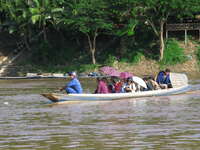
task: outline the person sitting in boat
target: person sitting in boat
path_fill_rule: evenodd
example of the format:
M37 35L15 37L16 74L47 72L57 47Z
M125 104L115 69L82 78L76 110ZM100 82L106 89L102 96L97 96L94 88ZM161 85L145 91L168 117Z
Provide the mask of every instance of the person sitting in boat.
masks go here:
M150 76L148 79L149 83L153 86L153 90L157 90L161 88L160 87L159 84L155 81L154 77Z
M126 82L122 87L121 93L122 91L122 93L131 92L135 92L137 88L136 88L135 84L132 80L131 78L127 78Z
M120 78L116 77L115 80L114 89L115 87L115 93L120 93L122 86L123 82L121 82Z
M124 88L126 85L126 80L127 79L124 78L120 79L121 85L120 93L125 93L125 88Z
M115 76L111 76L110 83L109 81L108 87L109 93L115 93Z
M140 92L142 88L139 84L133 81L132 81L135 86L135 92Z
M152 76L147 77L143 78L143 79L145 82L147 86L147 88L144 88L141 90L145 91L154 90L158 90L159 89L159 85L154 79Z
M109 93L109 91L107 83L107 79L104 77L102 78L98 77L97 80L98 85L97 86L97 90L96 88L95 93L105 93L103 94Z
M109 86L109 92L112 93L120 93L122 85L122 83L120 79L120 78L113 76L115 77L111 77L111 84L109 84L108 88Z
M172 88L172 86L170 78L170 69L166 69L165 71L160 71L157 76L156 81L159 85L161 89Z
M61 91L64 90L68 93L77 94L81 94L83 91L82 87L80 82L77 78L76 72L69 72L68 74L70 77L71 78L70 82L66 84L67 85L63 87L59 90Z
M153 85L151 84L150 83L148 79L148 77L144 77L143 79L147 86L147 88L143 88L142 91L148 91L153 90Z

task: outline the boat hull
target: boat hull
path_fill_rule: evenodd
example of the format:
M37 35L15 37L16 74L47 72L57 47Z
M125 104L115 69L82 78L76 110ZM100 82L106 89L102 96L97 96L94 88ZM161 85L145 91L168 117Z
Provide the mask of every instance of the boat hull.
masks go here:
M103 101L114 100L131 98L142 97L156 96L169 95L182 93L188 91L190 87L189 85L185 85L180 87L167 89L158 90L148 91L144 91L132 93L118 93L100 94L68 94L50 93L42 94L43 96L47 98L51 101L54 102L71 101Z

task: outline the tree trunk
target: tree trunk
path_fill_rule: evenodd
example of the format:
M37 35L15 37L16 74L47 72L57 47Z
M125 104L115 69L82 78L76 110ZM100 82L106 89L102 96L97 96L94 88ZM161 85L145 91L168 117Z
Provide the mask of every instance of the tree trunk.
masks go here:
M29 36L30 32L30 28L28 26L25 30L24 41L25 46L28 51L31 51L31 48L29 44L30 41Z
M125 37L121 37L120 40L120 46L119 50L120 52L120 56L121 58L124 57L127 52L126 43L126 38Z
M92 58L92 63L95 64L96 64L95 53L95 49L93 49L91 50Z
M25 33L24 39L24 43L25 45L27 50L30 51L31 51L31 50L28 40L29 42L27 35Z
M92 63L95 64L96 64L95 51L96 53L96 44L97 32L97 28L96 31L95 31L93 39L91 41L91 38L89 34L85 34L87 35L89 47L92 59Z
M159 60L161 61L163 59L164 53L164 49L165 47L163 34L164 32L164 22L165 21L161 20L160 25L160 56Z
M43 37L45 42L47 42L47 37L46 28L44 24L43 27Z

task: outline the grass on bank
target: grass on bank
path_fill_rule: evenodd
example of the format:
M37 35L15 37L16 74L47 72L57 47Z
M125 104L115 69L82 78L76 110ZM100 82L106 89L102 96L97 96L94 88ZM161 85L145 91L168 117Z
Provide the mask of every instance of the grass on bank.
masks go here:
M46 57L49 59L47 60L43 61L45 62L40 65L31 61L25 63L27 64L22 64L28 67L29 68L29 72L35 72L42 73L46 72L55 73L65 73L73 70L78 72L81 73L87 73L95 71L98 71L98 68L104 66L111 66L115 67L117 64L124 63L130 64L133 68L135 64L136 65L141 62L141 58L145 58L152 59L156 56L147 56L145 52L144 54L144 49L137 50L139 51L132 50L132 52L130 47L125 56L119 59L115 53L111 54L107 53L106 55L102 55L101 60L102 58L102 61L98 61L99 63L94 65L90 63L90 57L86 52L80 53L74 53L75 49L69 47L68 50L72 49L66 53L66 50L62 49L59 50L62 55L56 54L54 54L53 48L49 47L48 47L48 51L52 51L49 53L45 52L44 47L42 46L40 50L38 50L39 55L44 55L40 53L45 53L45 56L40 56L40 60ZM164 57L162 61L158 63L160 69L162 69L168 67L168 66L182 63L186 62L188 59L186 55L184 53L184 49L180 47L180 42L174 39L169 39L166 43L166 47L164 53ZM198 49L196 53L198 61L200 62L200 46L198 46ZM35 62L40 61L38 58L34 58ZM62 63L64 62L64 64L60 66L59 62ZM46 61L50 63L45 64ZM53 50L49 50L50 48Z
M165 45L164 56L162 61L160 61L160 65L174 65L185 62L186 60L187 62L187 58L186 55L184 53L184 49L180 47L178 41L174 39L171 39L167 40Z
M199 68L200 66L200 43L199 41L197 48L196 54L198 62Z

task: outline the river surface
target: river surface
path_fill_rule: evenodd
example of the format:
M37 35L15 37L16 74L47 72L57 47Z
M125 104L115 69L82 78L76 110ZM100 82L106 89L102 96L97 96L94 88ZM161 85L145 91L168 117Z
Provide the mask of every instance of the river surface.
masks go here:
M65 84L66 80L62 79L53 79L21 80L0 80L0 150L42 150L46 149L51 150L59 150L63 149L76 150L138 150L142 149L147 150L173 150L177 149L184 150L200 150L200 80L190 80L193 90L185 94L170 96L154 97L127 99L112 101L79 102L60 105L50 104L48 100L40 95L41 93L52 92L61 86ZM88 93L94 91L96 82L92 79L81 79L84 89Z

